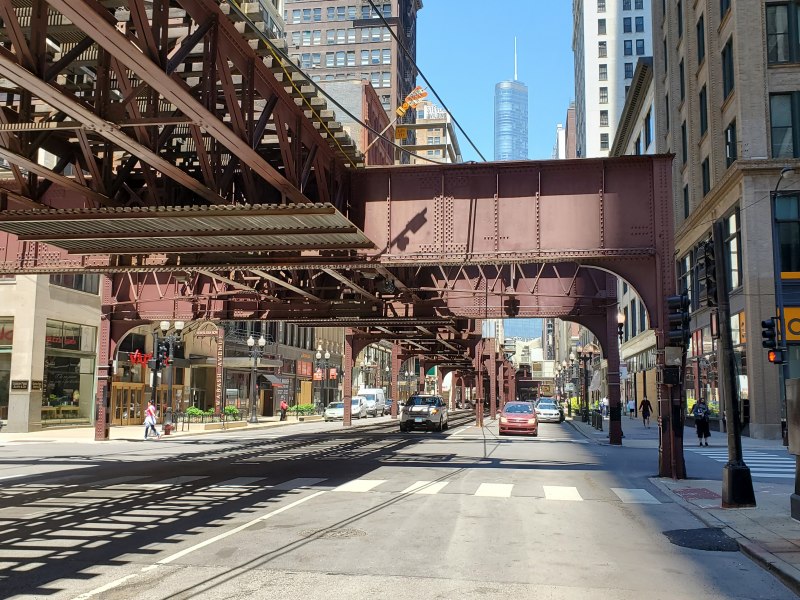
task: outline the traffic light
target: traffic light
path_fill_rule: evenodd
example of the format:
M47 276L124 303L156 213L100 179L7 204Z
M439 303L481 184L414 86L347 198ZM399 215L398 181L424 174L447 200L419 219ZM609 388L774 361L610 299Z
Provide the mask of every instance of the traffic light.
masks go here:
M716 272L716 258L713 240L707 241L704 245L705 278L706 298L706 305L709 307L716 307L718 304L718 294Z
M773 350L777 348L776 320L773 317L768 319L762 320L762 347L768 349Z
M667 341L668 345L679 346L687 346L690 335L690 324L689 301L688 294L684 293L680 295L670 296L666 298L668 313L667 319L669 328L667 332Z
M769 362L774 364L779 365L784 363L784 353L783 349L772 349L768 351L768 358Z

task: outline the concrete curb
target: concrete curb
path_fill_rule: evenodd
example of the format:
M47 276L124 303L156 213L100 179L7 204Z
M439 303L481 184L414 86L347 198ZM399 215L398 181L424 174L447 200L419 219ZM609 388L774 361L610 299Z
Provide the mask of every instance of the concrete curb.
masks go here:
M742 553L762 568L772 573L794 593L800 597L800 570L776 556L728 525L725 524L715 516L692 504L676 494L658 478L649 478L649 481L665 494L691 513L700 521L708 527L720 529L731 538L736 541Z

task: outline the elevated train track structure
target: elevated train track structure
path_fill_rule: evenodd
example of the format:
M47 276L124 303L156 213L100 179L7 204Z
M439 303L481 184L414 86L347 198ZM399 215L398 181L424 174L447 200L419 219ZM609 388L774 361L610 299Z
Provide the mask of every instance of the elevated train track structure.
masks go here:
M486 378L493 411L497 393L513 396L513 371L501 352L479 336L481 319L510 317L558 317L582 323L600 339L609 367L612 443L620 443L616 276L624 278L642 296L661 351L665 342L666 296L674 292L670 156L560 161L369 167L326 103L296 66L284 60L252 25L261 17L254 4L230 5L212 0L0 0L0 179L0 274L88 272L104 274L98 394L102 398L116 342L132 327L162 319L201 320L264 319L347 328L344 390L348 396L352 361L369 342L384 338L393 342L392 381L397 382L402 358L414 355L474 381L481 397ZM681 429L667 387L661 386L659 405L663 428L660 472L683 478Z

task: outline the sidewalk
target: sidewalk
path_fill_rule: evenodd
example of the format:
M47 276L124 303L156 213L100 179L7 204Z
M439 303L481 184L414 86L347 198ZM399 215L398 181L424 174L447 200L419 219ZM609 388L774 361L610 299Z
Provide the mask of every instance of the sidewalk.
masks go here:
M0 432L0 444L12 442L25 442L94 443L95 427L85 427L49 427L40 431L23 433L6 433ZM274 417L259 417L259 424L236 422L230 423L226 429L204 430L200 423L190 423L187 430L181 431L180 425L168 435L162 435L162 440L224 432L243 431L249 431L297 424L303 422L315 422L322 419L318 417L305 417L304 421L300 421L297 417L287 415L287 421L280 421L278 416ZM143 441L144 431L144 424L134 426L111 426L110 431L110 441ZM159 432L163 432L163 425L159 422L158 427Z
M651 482L670 498L691 512L708 527L719 528L738 543L741 551L767 570L772 572L795 593L800 595L800 523L790 517L790 496L793 491L793 479L784 479L781 483L754 481L753 485L757 504L756 508L738 509L721 509L722 480L717 480L650 478ZM658 429L654 418L649 429L643 427L641 418L632 421L623 415L622 426L625 435L622 448L658 448ZM780 440L765 440L742 437L742 444L747 462L746 450L767 450L786 455L787 451ZM603 421L604 432L597 431L587 423L583 423L579 419L568 421L578 432L600 444L608 444L608 418ZM727 448L727 435L713 431L709 447ZM697 443L693 429L685 429L685 444Z

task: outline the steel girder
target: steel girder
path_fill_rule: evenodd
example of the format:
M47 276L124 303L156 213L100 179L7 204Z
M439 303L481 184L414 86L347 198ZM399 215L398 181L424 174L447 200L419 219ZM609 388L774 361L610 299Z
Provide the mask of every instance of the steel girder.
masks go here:
M45 196L50 186L84 185L82 205L167 204L330 201L344 206L345 161L356 165L349 139L334 140L335 125L321 100L300 95L288 66L271 57L265 61L266 45L245 38L232 20L213 0L133 0L102 3L96 0L60 0L25 2L0 0L0 12L5 26L0 36L13 50L0 49L0 76L7 78L6 107L0 116L0 156L11 165L12 180L0 183L7 191L5 200L57 205ZM55 155L55 165L36 165L39 147ZM62 175L69 166L73 175L67 179Z

